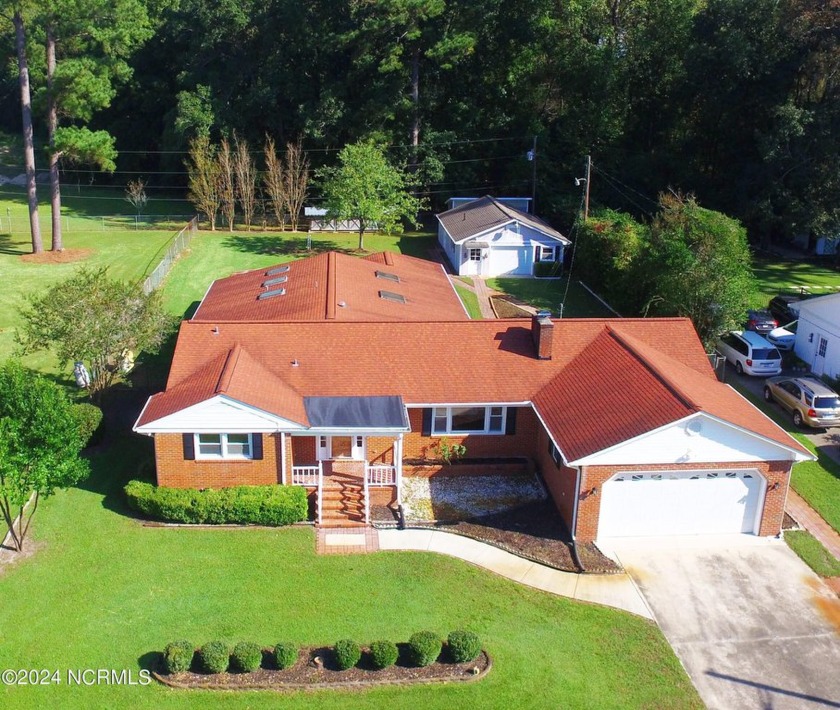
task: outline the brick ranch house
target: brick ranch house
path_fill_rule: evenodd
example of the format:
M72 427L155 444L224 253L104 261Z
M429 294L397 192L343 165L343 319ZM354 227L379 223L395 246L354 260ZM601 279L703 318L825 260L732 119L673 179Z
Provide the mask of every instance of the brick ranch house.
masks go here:
M246 272L213 283L192 319L182 322L166 390L150 398L135 424L134 431L154 437L158 485L201 488L248 484L302 485L309 489L319 523L366 523L370 504L399 504L404 477L537 470L570 532L580 541L635 535L743 533L767 536L779 533L793 463L812 455L727 385L718 382L689 319L561 319L469 320L440 265L389 252L362 259L328 252L277 267ZM487 466L416 466L405 462L434 457L444 436L451 443L464 443L469 459L493 459Z

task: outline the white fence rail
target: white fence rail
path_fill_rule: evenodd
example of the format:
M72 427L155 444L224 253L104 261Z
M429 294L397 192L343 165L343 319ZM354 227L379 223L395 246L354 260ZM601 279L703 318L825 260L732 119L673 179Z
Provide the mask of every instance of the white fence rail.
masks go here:
M396 467L387 465L368 465L366 468L366 482L372 486L379 486L396 485Z
M194 217L185 227L180 230L171 243L166 253L156 267L151 273L143 282L143 289L144 293L148 294L157 289L161 284L181 252L186 249L197 232L198 226L198 217Z
M309 465L307 466L292 466L292 485L305 486L310 486L314 487L318 485L319 473L319 465Z

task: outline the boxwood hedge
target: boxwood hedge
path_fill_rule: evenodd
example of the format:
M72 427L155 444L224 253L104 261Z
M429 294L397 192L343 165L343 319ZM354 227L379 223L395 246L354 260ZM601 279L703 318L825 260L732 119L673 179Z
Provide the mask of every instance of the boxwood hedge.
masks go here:
M305 488L297 486L240 486L217 489L187 489L159 487L147 482L133 480L124 487L130 507L149 517L170 522L201 524L255 524L273 526L286 525L308 519L308 506Z

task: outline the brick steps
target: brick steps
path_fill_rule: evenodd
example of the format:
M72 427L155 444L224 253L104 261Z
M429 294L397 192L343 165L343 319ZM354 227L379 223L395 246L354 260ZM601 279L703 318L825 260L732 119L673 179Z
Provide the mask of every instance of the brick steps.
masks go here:
M341 480L337 481L333 478L322 490L321 509L322 507L320 526L333 528L342 527L365 527L365 509L364 490L361 485L347 483Z

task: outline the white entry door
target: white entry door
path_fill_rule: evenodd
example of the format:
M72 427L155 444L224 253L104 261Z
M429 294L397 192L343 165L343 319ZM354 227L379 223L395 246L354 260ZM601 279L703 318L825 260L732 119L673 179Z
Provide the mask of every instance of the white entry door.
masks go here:
M812 367L812 372L816 375L822 375L825 368L825 361L827 352L828 340L820 334L817 334L817 345L814 360Z
M353 436L319 436L317 446L318 460L324 460L341 458L359 460L365 460L365 436L355 435Z
M317 460L321 461L330 459L330 444L328 436L321 435L317 437Z
M637 536L659 536L738 533L756 533L764 480L756 470L710 470L706 471L678 471L632 472L620 474L603 484L598 530L598 538Z

